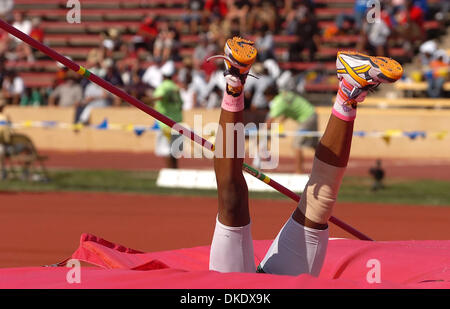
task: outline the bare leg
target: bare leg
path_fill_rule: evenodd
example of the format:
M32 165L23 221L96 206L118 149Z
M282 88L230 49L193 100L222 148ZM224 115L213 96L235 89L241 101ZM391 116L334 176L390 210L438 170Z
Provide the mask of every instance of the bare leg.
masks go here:
M216 140L216 147L214 165L218 190L218 213L210 253L210 262L209 266L211 270L223 272L245 272L254 273L256 269L254 258L248 199L248 188L242 170L243 158L236 157L237 151L241 149L245 149L245 144L242 137L242 143L236 142L239 135L243 137L243 130L228 130L227 126L242 122L243 118L242 111L236 112L232 112L222 109L219 124L219 129L222 133L218 132ZM226 157L226 149L231 147L234 151L233 157Z
M243 85L245 81L240 74L246 75L248 71L239 73L238 71L229 69L225 77L227 84L223 99L218 131L216 137L214 163L218 192L218 213L211 247L209 268L213 270L223 272L247 272L254 273L256 269L253 251L253 242L251 234L251 229L248 196L248 188L242 170L245 153L244 122L244 104ZM240 61L248 64L248 70L256 57L252 42L238 38L234 38L227 41L226 54L235 51L242 51L237 56L243 57ZM226 60L228 67L232 65L230 60Z
M339 52L337 56L337 73L340 83L338 92L327 127L316 150L311 176L303 192L298 206L281 230L258 268L259 271L277 274L296 275L308 273L314 276L319 276L325 257L328 241L328 229L327 222L331 215L348 161L353 132L354 120L356 116L356 104L363 101L369 89L383 82L392 82L399 79L402 74L402 67L396 62L388 58L370 57L356 52Z
M354 121L344 121L333 115L331 115L325 131L316 150L315 156L321 161L330 165L338 167L346 167L349 159L351 144L353 133ZM326 229L328 224L322 224L314 222L305 217L305 215L301 212L299 208L296 208L293 214L293 219L297 222L307 227L318 229Z
M216 150L223 150L221 156L215 156L214 161L214 166L218 188L218 198L219 202L218 209L218 218L220 222L228 226L243 226L248 224L250 220L248 201L248 188L242 170L243 162L243 158L226 158L225 151L227 148L227 142L234 140L234 154L238 152L238 147L242 147L245 145L237 145L237 140L238 134L244 134L240 132L233 131L234 136L228 136L232 132L227 132L226 125L231 124L242 123L243 119L243 111L237 112L230 112L222 109L220 117L219 124L222 136L218 135L216 141Z

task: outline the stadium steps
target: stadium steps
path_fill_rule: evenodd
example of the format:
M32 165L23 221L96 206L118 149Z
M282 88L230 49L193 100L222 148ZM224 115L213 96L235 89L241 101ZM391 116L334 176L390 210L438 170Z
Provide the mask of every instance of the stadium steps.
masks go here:
M79 2L81 2L82 8L135 8L158 7L182 7L186 6L189 0L133 0L121 1L99 0L83 0ZM38 0L40 1L32 0L15 0L15 8L20 9L31 9L35 8L40 9L44 7L47 8L66 8L67 4L67 0Z
M43 72L45 73L25 72L20 74L28 88L46 88L52 86L56 76L55 73ZM305 91L310 92L333 92L337 91L338 87L337 81L332 83L332 82L327 81L322 83L310 83L305 85Z
M184 16L184 8L189 0L133 0L121 1L99 0L82 0L82 24L69 24L64 20L70 8L66 8L67 0L15 0L16 9L26 12L29 17L38 16L43 19L42 25L46 34L45 43L54 48L61 53L74 59L79 63L84 62L90 49L99 45L102 33L111 28L118 29L125 41L129 41L137 31L143 18L148 14L162 15L178 21ZM284 61L288 45L296 41L294 36L275 36L276 47L276 54L283 69L293 69L301 71L314 70L329 72L330 76L334 76L335 64L335 56L338 48L353 48L358 40L358 36L343 36L335 37L322 41L323 46L317 54L318 62L299 62L293 63ZM18 62L8 62L7 66L14 67L20 72L29 86L49 86L53 81L54 73L58 68L55 62L48 59L45 55L41 55L36 62L30 65ZM333 25L336 15L343 12L352 13L355 0L316 0L319 28L324 29ZM199 36L191 35L182 35L182 42L183 47L179 53L183 56L191 55ZM336 84L327 80L318 84L307 85L305 90L321 92L335 91ZM404 55L403 50L393 47L391 51L394 58L399 59ZM434 21L426 22L427 29L435 29L439 27L438 23ZM46 75L38 76L44 71Z
M93 47L98 46L100 41L102 38L101 34L94 33L88 34L81 33L67 34L55 33L57 34L50 33L45 36L46 45L55 46L78 46ZM354 45L360 38L356 35L342 35L329 38L323 38L321 43L331 46L341 46ZM282 47L286 47L297 41L297 37L293 35L275 35L274 40L276 45ZM181 43L186 47L195 47L199 40L199 35L183 35L181 38ZM136 34L122 34L121 39L125 42L130 42ZM255 39L255 36L249 36L249 39Z
M83 6L81 15L81 22L102 21L142 21L147 15L162 16L174 20L181 20L184 16L186 12L184 8L144 8L134 9L98 8L87 8ZM55 21L66 22L66 16L71 11L67 8L43 8L37 9L21 8L16 10L22 12L30 18L39 17L46 21ZM329 21L333 22L337 14L342 13L352 14L352 8L320 8L316 10L316 15L319 21Z

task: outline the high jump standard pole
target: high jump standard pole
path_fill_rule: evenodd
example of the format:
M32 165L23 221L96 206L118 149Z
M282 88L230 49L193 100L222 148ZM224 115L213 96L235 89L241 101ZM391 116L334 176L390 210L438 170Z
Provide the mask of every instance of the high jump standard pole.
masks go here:
M178 132L211 151L214 151L214 145L210 142L155 110L139 100L133 97L101 78L92 73L88 70L65 57L43 44L35 40L26 34L0 19L0 27L9 33L69 68L108 91L112 93L146 113L156 119L162 122ZM281 193L297 202L300 200L300 196L294 192L288 189L252 167L244 163L243 170L262 181ZM330 221L349 233L362 240L373 240L349 225L335 217L331 216Z

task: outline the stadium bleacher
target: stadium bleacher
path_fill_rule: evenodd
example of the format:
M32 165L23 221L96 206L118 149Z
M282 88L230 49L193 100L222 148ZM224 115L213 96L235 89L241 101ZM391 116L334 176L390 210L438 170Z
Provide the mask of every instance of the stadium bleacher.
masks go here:
M66 22L66 15L70 8L66 7L68 1L60 0L42 0L38 2L31 0L15 0L15 10L26 13L27 18L40 17L45 34L45 43L60 53L73 59L83 65L89 51L93 48L98 46L101 33L113 27L120 31L122 39L126 42L131 40L144 17L149 14L158 15L175 20L180 20L185 13L184 8L188 0L120 0L116 1L98 0L90 0L82 1L81 24L71 24ZM319 68L333 75L335 55L338 49L347 48L354 48L359 38L355 34L344 35L323 39L315 62L288 62L283 56L287 53L288 45L295 41L295 37L281 34L275 36L276 48L275 53L282 69L295 69L301 71ZM46 87L51 85L55 73L58 68L55 62L43 55L38 54L37 60L33 63L28 63L21 61L8 62L6 66L16 68L28 87ZM351 13L353 9L353 0L316 0L316 14L319 21L319 25L322 30L334 24L337 14L344 12ZM192 55L198 36L186 33L181 36L182 47L179 54L183 57ZM331 92L337 89L337 84L326 80L315 84L307 84L305 90L313 92ZM392 46L390 50L390 55L401 62L408 61L405 51L400 46ZM441 31L438 21L431 20L426 23L426 29L430 31ZM438 1L430 0L431 5ZM147 66L151 63L145 62L142 64Z

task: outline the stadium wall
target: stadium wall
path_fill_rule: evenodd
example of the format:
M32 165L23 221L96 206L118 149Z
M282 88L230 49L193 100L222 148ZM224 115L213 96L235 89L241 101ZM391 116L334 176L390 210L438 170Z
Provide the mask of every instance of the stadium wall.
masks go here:
M355 131L363 131L369 133L375 131L385 131L390 132L385 138L364 136L366 137L355 136L352 149L352 156L371 158L449 158L450 150L449 135L438 138L434 135L438 132L450 132L450 110L422 109L384 109L360 108L355 126ZM91 120L92 125L97 125L107 119L109 124L119 124L125 129L111 130L103 130L84 128L77 132L70 128L38 128L29 125L15 130L31 137L39 150L74 151L116 151L149 152L154 151L155 139L156 135L155 131L148 131L139 136L134 133L130 125L143 125L150 127L154 125L154 119L134 107L93 109ZM6 112L14 123L29 123L33 121L53 121L70 124L74 121L74 108L34 107L7 107ZM203 125L218 121L220 110L205 110L197 109L184 112L184 122L192 128L194 124L194 115L201 115ZM280 157L293 157L292 137L280 138ZM317 108L319 117L319 131L324 130L330 114L330 108ZM396 137L392 130L411 131L421 131L426 132L426 137L409 138L404 136ZM295 131L297 127L296 123L288 120L284 125L284 131ZM313 156L313 150L306 150L306 156Z

